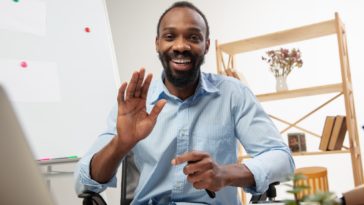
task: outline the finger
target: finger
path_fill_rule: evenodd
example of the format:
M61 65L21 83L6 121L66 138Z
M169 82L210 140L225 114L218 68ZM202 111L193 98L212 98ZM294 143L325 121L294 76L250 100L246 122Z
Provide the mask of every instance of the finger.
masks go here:
M198 173L202 173L208 170L213 169L214 165L214 161L209 157L206 157L202 159L202 160L194 162L187 162L189 163L185 166L183 170L184 174L188 175Z
M151 81L153 76L151 75L153 74L148 74L142 86L142 90L141 97L145 99L147 98L147 95Z
M151 112L148 117L149 117L149 119L155 123L158 116L160 112L161 112L167 101L164 99L160 100L159 100L153 108Z
M141 93L141 89L144 78L145 73L145 69L143 68L141 68L139 72L139 77L137 82L134 96L136 97L140 97Z
M210 170L209 172L200 173L195 175L196 176L188 176L187 180L196 188L201 189L208 189L211 191L217 191L218 188L217 187L213 185L214 179L214 177Z
M195 173L187 175L187 181L191 183L192 184L196 182L201 180L199 176L200 176L200 173L195 172Z
M202 181L197 181L193 183L192 182L193 187L197 189L206 189L208 185L207 184L206 182Z
M181 164L186 162L193 163L202 160L204 158L209 157L209 154L205 152L197 151L190 151L192 152L187 152L174 158L172 161L172 164L175 165Z
M128 86L126 90L126 100L127 100L134 97L136 86L138 81L139 73L140 72L135 72L133 73Z
M117 98L118 104L124 103L125 101L125 92L127 85L127 84L125 81L120 87L118 91L118 94Z

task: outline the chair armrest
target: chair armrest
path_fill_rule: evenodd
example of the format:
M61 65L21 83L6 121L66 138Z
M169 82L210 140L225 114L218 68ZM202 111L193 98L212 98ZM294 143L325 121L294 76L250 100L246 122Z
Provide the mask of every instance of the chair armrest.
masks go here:
M278 182L274 182L270 184L267 191L262 194L258 195L253 195L250 201L250 203L256 203L263 202L268 200L269 201L274 201L277 195L275 186L281 184Z
M107 205L107 204L100 194L90 191L85 191L77 196L80 198L83 198L83 205Z

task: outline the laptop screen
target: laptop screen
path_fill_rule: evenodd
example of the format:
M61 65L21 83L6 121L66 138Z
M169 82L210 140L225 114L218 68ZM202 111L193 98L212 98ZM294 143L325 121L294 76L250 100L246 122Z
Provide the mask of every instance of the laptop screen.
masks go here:
M11 104L4 90L0 84L0 161L1 165L0 172L0 180L1 184L0 189L1 196L0 201L1 204L21 205L26 204L49 205L55 204L42 176L39 168L35 161L34 156L28 144L18 120Z

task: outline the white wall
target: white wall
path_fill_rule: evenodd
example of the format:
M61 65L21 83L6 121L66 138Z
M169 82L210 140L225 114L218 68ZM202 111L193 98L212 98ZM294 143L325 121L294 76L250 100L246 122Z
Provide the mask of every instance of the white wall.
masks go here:
M341 18L346 25L348 45L357 117L362 150L364 147L363 132L360 126L364 124L364 94L362 90L364 86L362 66L362 54L364 30L362 20L364 16L364 2L352 0L345 1L335 0L325 0L317 1L311 0L301 1L283 0L269 1L257 0L253 1L243 0L221 0L217 1L195 0L194 2L206 15L210 25L211 35L211 44L210 51L203 66L203 71L216 73L215 47L214 43L216 39L222 43L250 37L317 22L332 19L335 11L339 12ZM144 67L158 77L162 69L155 50L154 43L156 32L156 25L159 17L164 10L175 1L169 0L158 1L136 0L108 0L108 7L121 78L122 82L128 80L134 70ZM303 54L304 65L301 69L293 71L288 80L289 88L295 88L320 84L339 82L340 78L337 45L336 38L329 38L289 45L287 47L297 46L302 50ZM346 154L339 155L328 155L313 157L295 157L297 167L315 165L321 165L329 168L329 179L330 189L338 193L351 189L353 185L350 156ZM274 79L267 69L267 65L262 62L259 57L266 50L262 50L252 54L239 56L237 63L242 67L238 70L245 73L254 92L274 91ZM321 99L313 98L306 98L297 101L298 105L291 106L292 101L288 101L288 106L279 102L265 105L273 113L283 113L283 117L294 120L298 117L291 111L298 111L297 115L309 111ZM321 133L324 117L313 117L313 122L305 123L301 126L311 126L317 133ZM328 114L340 114L344 112L340 100L335 104L320 113L324 116ZM314 145L310 149L317 149L319 143L318 139L308 140L308 145Z

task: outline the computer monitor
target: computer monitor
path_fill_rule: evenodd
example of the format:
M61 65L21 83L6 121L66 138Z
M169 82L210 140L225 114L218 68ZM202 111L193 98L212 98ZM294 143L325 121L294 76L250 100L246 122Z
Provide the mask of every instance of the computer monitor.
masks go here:
M34 156L29 145L28 144L23 131L20 125L14 110L4 90L0 84L0 184L0 204L15 205L33 204L40 205L54 205L55 203L46 185L45 181L42 177L40 169L36 163Z

